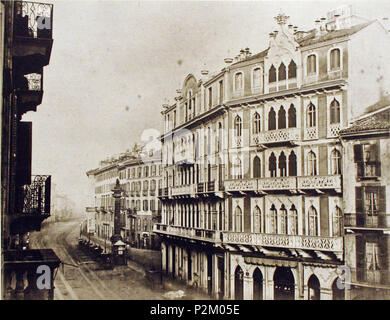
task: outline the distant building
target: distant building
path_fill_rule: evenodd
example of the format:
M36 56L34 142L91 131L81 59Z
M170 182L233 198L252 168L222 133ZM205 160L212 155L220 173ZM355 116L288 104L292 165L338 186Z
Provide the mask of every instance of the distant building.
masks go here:
M82 227L83 230L92 230L89 232L98 238L103 239L107 243L113 234L114 226L114 200L112 196L112 191L115 185L116 179L119 179L123 192L121 202L121 235L123 240L135 247L145 249L159 249L159 240L157 236L153 231L153 224L159 222L161 217L161 205L157 195L158 188L161 183L161 165L160 152L148 154L138 152L125 152L119 156L105 161L101 161L99 167L87 172L94 194L94 205L86 208L86 214L87 218ZM94 221L90 221L93 217Z
M350 288L347 292L347 298L363 300L374 299L390 299L390 150L390 101L386 100L388 106L376 106L375 110L370 110L353 122L351 126L341 131L341 135L344 152L344 217L345 239L345 264L350 270L347 278Z

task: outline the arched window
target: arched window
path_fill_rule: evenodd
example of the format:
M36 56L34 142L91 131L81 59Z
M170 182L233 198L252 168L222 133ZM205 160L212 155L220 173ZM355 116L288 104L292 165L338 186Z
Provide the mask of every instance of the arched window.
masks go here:
M313 207L315 206L311 206L309 209L308 215L309 217L309 235L312 236L318 236L318 219L317 210Z
M233 177L236 179L242 179L242 162L240 158L238 157L235 158L233 165Z
M286 128L286 112L283 106L281 106L278 112L278 129L282 129Z
M263 232L262 222L261 211L259 207L257 205L254 209L253 214L253 232L255 233L259 233Z
M260 178L261 176L261 161L259 157L257 156L256 155L253 161L253 178Z
M287 211L283 203L280 209L280 225L279 234L287 234L288 227L287 224L288 220L287 219Z
M253 87L256 88L260 88L262 85L262 79L261 68L257 68L253 70Z
M296 110L294 106L294 104L291 104L288 111L288 127L291 128L295 128L296 126Z
M277 218L277 211L273 203L270 209L269 220L269 233L277 233L277 227L278 223Z
M307 175L314 176L312 175L317 175L317 167L316 156L314 152L312 151L311 150L308 154L307 163Z
M240 72L239 72L235 74L235 90L242 90L243 88L243 74Z
M292 59L288 67L288 78L291 79L296 78L297 72L297 70L295 62Z
M279 67L278 70L278 79L279 81L284 80L286 80L286 68L283 62L282 62Z
M238 205L235 210L235 232L242 232L242 211L240 207Z
M253 124L252 131L253 129L253 134L258 134L261 130L261 120L260 116L256 111L253 118Z
M335 175L340 174L341 174L341 154L337 149L333 149L331 153L331 174Z
M279 157L278 162L279 162L280 176L282 177L287 175L286 161L286 157L283 151L282 151Z
M330 105L330 123L333 124L340 123L340 103L335 99L334 98Z
M269 166L270 176L272 177L276 177L276 158L274 153L272 152L269 158Z
M276 114L272 106L271 108L268 115L268 130L275 130L276 128Z
M236 137L241 137L242 133L242 121L241 117L237 115L235 118L234 123L235 133Z
M336 70L340 69L341 64L340 53L340 49L336 48L330 51L330 70Z
M288 229L289 234L293 235L297 235L298 233L298 213L295 206L293 204L290 209L289 215L288 219L289 218L288 224L289 230Z
M310 103L307 108L307 127L315 127L316 125L316 109L314 105L315 104Z
M339 206L336 205L333 214L333 236L341 236L342 226L341 224L342 220L342 211Z
M316 55L312 54L307 57L307 75L316 74L317 70L316 69Z
M297 158L294 152L295 151L291 151L290 155L289 156L288 171L288 175L291 176L297 176Z
M269 70L269 83L276 82L276 70L274 66L272 64Z
M320 300L320 283L317 277L313 274L309 279L308 284L308 300Z

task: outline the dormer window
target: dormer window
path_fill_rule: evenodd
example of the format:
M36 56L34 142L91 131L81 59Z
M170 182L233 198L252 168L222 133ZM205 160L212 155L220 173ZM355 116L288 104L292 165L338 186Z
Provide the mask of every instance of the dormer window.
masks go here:
M269 83L277 82L276 81L276 70L274 66L272 64L269 70Z
M307 73L308 75L312 75L317 73L316 59L316 55L312 54L307 57Z
M330 51L330 69L331 71L335 70L339 70L341 66L341 58L340 49L336 48Z

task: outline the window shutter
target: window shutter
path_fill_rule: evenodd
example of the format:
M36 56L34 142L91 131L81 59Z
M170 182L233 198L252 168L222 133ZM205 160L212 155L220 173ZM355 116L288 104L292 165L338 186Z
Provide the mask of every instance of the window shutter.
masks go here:
M374 162L378 161L378 147L377 143L375 143L370 145L370 162Z
M17 153L16 178L16 182L18 186L27 185L31 184L31 167L32 145L32 122L20 122L17 129Z
M363 213L364 204L363 201L363 187L355 187L355 193L356 209L356 213Z
M386 187L384 186L380 186L379 188L378 186L379 200L379 213L386 213Z
M357 163L362 162L363 158L362 160L362 145L358 144L356 145L354 145L354 162Z
M372 145L371 146L370 150L370 154L373 154L373 158L376 163L376 176L379 177L381 176L381 170L380 153L380 143L378 140L377 143Z

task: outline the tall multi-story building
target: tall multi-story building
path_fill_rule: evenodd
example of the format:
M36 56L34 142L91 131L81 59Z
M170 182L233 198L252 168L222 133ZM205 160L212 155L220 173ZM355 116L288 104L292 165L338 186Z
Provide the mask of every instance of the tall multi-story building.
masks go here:
M381 103L368 108L366 113L341 132L341 136L344 149L344 215L345 219L344 226L346 231L345 236L345 264L348 268L348 283L347 298L363 300L372 299L390 299L390 216L389 212L390 204L390 160L389 156L390 140L390 99L384 99Z
M161 218L161 203L157 196L158 187L161 186L161 164L160 153L156 153L147 157L139 157L125 160L120 162L118 166L120 182L127 195L123 200L124 206L127 210L123 213L123 219L125 219L125 231L122 235L123 239L127 242L138 248L151 249L159 249L159 242L157 236L153 232L153 224L159 222Z
M2 92L1 107L2 114L1 131L1 183L2 187L1 212L1 227L2 231L1 252L2 298L7 299L54 299L54 272L61 262L52 249L25 249L29 231L40 231L42 221L50 216L50 205L51 175L31 175L32 141L32 122L23 120L23 115L30 111L37 111L37 107L41 104L43 95L43 68L49 64L53 42L52 34L53 20L53 5L49 4L21 1L0 1L1 74L0 75ZM49 287L41 291L37 286L37 276L43 272L48 278Z
M118 157L114 157L109 160L101 161L99 168L88 171L86 175L90 178L94 191L94 205L90 207L86 208L87 218L82 227L85 232L89 232L96 241L99 246L106 252L110 250L109 242L114 233L114 200L112 191L113 189L118 178L123 192L121 200L121 235L124 241L135 247L146 249L159 249L159 240L157 236L153 231L153 223L160 222L161 214L161 204L157 196L157 190L161 182L161 165L160 152L155 152L152 154L146 154L130 151L122 154Z
M155 230L162 238L162 267L167 274L208 292L215 297L229 299L343 299L345 295L343 280L344 251L343 238L343 154L338 132L365 111L362 106L376 103L384 95L384 88L389 88L388 57L390 40L387 32L378 21L369 21L353 14L351 7L343 7L316 21L315 28L306 32L287 24L288 17L282 13L275 17L279 29L269 34L269 48L252 56L250 49L241 50L236 59L225 59L226 66L219 73L209 76L206 70L199 81L191 74L186 77L173 105L164 105L162 113L166 124L162 138L163 184L158 193L162 203L162 223L155 226Z

